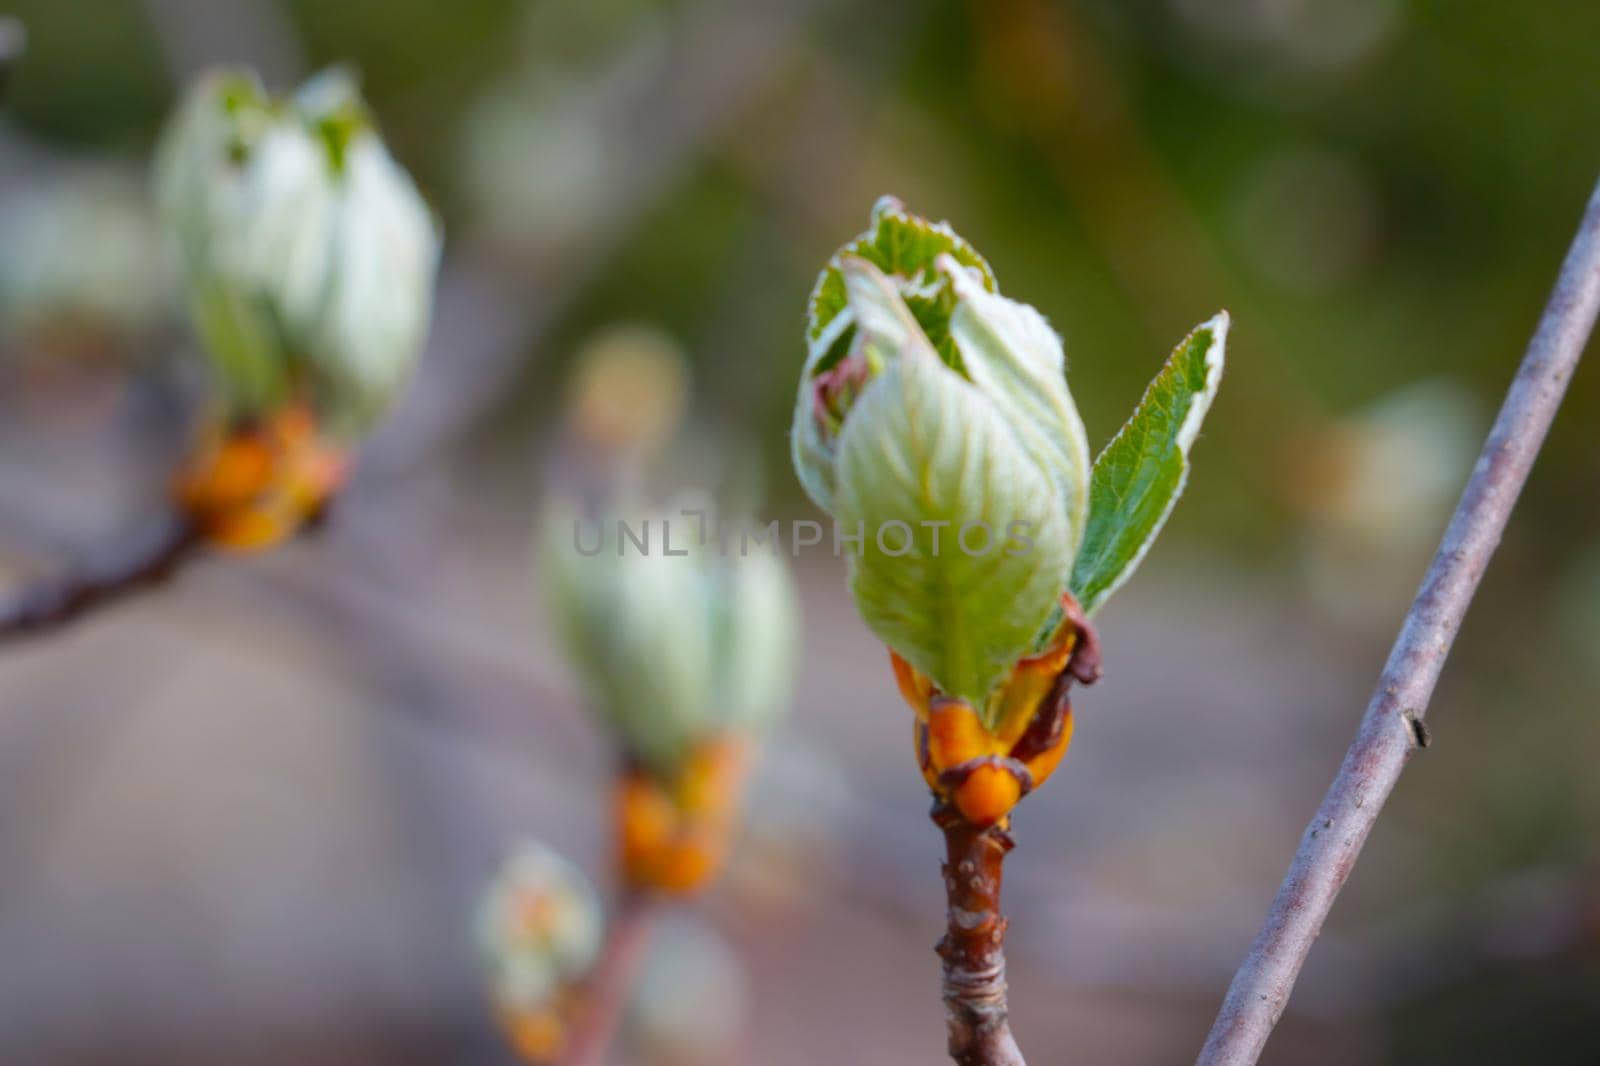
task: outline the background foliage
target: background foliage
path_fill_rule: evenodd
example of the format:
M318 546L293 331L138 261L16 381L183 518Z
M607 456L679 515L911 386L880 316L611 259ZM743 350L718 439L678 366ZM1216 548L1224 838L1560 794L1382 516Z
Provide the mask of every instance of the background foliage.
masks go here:
M696 413L761 456L771 510L807 516L782 440L802 352L804 302L818 267L885 191L961 227L1016 297L1040 308L1064 336L1074 395L1098 451L1179 336L1223 306L1233 314L1228 376L1195 452L1189 491L1140 580L1106 614L1108 680L1078 701L1084 723L1060 781L1022 818L1013 921L1041 943L1018 954L1018 1028L1043 1055L1071 1046L1084 1061L1178 1061L1198 1040L1347 735L1545 295L1600 162L1600 5L1478 0L932 0L928 3L549 1L12 0L32 39L0 120L0 205L52 185L67 168L143 165L180 75L203 60L254 60L276 84L330 62L356 67L397 156L415 173L449 234L445 292L413 429L490 365L505 375L458 435L413 457L397 444L372 465L407 475L356 495L334 547L303 547L247 578L203 577L162 606L120 612L80 638L0 660L0 810L0 1059L35 1062L184 1061L250 1061L238 1034L265 1027L313 1061L501 1061L454 933L502 829L531 827L593 860L603 811L573 813L571 794L603 776L535 608L525 544L536 484L555 451L568 368L588 338L618 321L648 321L675 337L694 366ZM1600 724L1600 553L1596 543L1600 378L1580 373L1439 692L1436 744L1409 777L1318 954L1276 1062L1593 1062L1600 1053ZM748 876L716 910L755 976L751 1022L730 1061L925 1061L938 1034L922 885L929 842L903 711L827 557L803 561L809 648L830 675L802 685L793 740L772 758ZM174 326L62 378L34 333L0 336L0 520L11 574L39 565L39 528L87 541L133 516L182 430L182 333ZM829 953L878 936L895 945L870 991L827 965ZM805 1015L833 1017L850 1051L796 1055L793 1025ZM136 699L117 686L156 654L194 671ZM230 977L186 1009L153 989L203 983L207 966ZM336 810L337 839L307 810L269 798L290 787ZM905 912L860 904L904 867ZM877 1045L869 1002L921 1040ZM129 352L164 386L117 393ZM784 863L820 838L841 857L836 867ZM327 731L382 737L377 755L329 741ZM494 756L471 755L484 733L517 740ZM342 931L342 955L308 944L324 927ZM805 904L783 886L801 876L823 880ZM831 829L822 794L857 811ZM402 830L382 811L405 808L424 818ZM371 908L401 908L412 920L385 926ZM860 928L818 918L848 904ZM202 921L172 900L206 899ZM141 926L178 945L151 950Z

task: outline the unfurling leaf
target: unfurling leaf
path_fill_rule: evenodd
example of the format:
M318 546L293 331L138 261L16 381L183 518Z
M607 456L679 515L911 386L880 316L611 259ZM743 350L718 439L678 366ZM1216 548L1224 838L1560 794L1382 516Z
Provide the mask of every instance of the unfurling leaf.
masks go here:
M948 693L979 707L1040 630L1060 593L1061 577L1070 565L1068 516L1048 477L984 393L942 364L924 337L917 334L858 400L839 438L834 517L848 531L862 531L861 555L851 559L851 585L860 613L876 634Z
M1188 454L1217 390L1223 371L1229 318L1224 311L1195 329L1180 343L1146 391L1134 413L1095 461L1090 485L1090 513L1085 537L1073 568L1070 589L1086 613L1095 611L1137 568L1185 487L1188 470Z
M986 714L996 685L1048 635L1046 621L1060 601L1087 520L1089 467L1087 439L1067 385L1061 341L1036 309L1001 296L987 263L946 224L914 217L890 197L874 207L872 228L833 257L819 278L809 309L808 355L796 401L793 442L796 469L812 500L832 514L843 535L859 538L849 566L858 610L880 638L948 695L961 697Z

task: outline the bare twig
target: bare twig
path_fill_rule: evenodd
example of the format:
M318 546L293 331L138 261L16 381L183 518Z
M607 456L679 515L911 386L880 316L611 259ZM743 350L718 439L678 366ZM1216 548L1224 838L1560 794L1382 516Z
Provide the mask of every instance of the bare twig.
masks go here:
M0 643L64 626L89 610L107 604L140 589L166 581L187 561L195 556L202 542L192 524L176 513L164 519L152 532L118 545L114 555L102 560L94 560L23 588L12 601L0 607Z
M626 894L617 906L602 955L592 979L586 985L573 1034L562 1060L563 1066L600 1066L621 1021L646 954L662 903L660 898L647 892L633 890Z
M1358 732L1322 804L1306 832L1267 917L1233 983L1199 1059L1200 1066L1245 1066L1256 1062L1289 997L1298 974L1377 817L1411 755L1429 742L1422 718L1457 631L1539 451L1600 309L1600 188L1595 189L1548 304L1455 513L1398 636Z
M932 758L931 723L925 721L918 726L917 750L925 773L934 774L936 801L931 816L946 838L946 860L941 869L947 900L947 933L936 947L943 964L942 997L946 1007L947 1051L957 1066L1026 1066L1009 1024L1004 940L1008 924L1001 910L1004 858L1014 845L1007 816L996 822L975 811L970 802L982 795L968 791L978 770L993 768L994 755L974 758L941 769ZM1098 634L1071 594L1063 596L1064 624L1072 627L1064 663L1060 663L1051 686L1000 764L1015 777L1019 791L1011 794L1012 801L1034 788L1033 767L1052 751L1057 762L1070 740L1072 715L1070 693L1073 683L1092 684L1101 676L1101 655ZM940 713L938 702L930 703L930 713ZM895 656L897 674L903 666Z
M943 868L948 904L948 929L937 949L943 961L943 990L951 1059L960 1066L1026 1066L1009 1027L1004 941L1007 923L1000 909L1004 857L1014 845L1009 833L998 825L979 830L946 805L935 808L933 816L945 835L948 856Z

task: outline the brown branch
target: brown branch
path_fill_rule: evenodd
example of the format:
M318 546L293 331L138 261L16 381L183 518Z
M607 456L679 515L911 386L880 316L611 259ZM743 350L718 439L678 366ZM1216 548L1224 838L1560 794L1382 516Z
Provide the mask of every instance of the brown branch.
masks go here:
M193 525L176 512L147 534L117 546L114 554L102 560L92 561L24 587L12 600L0 606L0 643L63 627L91 610L111 603L136 591L165 582L185 563L196 556L202 543Z
M572 1036L560 1061L563 1066L600 1066L619 1027L646 954L663 902L659 896L645 891L633 890L624 895L616 909L602 954L593 976L584 988Z
M1246 1066L1256 1062L1286 1004L1303 963L1385 802L1411 756L1429 741L1423 717L1456 633L1538 453L1600 310L1600 188L1597 184L1541 320L1454 515L1397 638L1354 741L1297 852L1266 919L1233 982L1197 1063L1201 1066Z
M980 830L943 803L933 811L933 819L945 834L947 857L943 870L948 906L948 929L937 949L943 963L943 987L950 1057L960 1066L1024 1066L1024 1061L1009 1028L1004 943L1007 922L1000 908L1004 856L1014 847L1008 831L997 825Z

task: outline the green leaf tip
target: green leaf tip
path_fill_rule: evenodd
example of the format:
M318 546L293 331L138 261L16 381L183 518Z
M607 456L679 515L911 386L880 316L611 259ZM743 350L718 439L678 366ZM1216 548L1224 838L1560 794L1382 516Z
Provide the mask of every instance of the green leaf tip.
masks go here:
M1161 530L1185 486L1188 474L1188 455L1219 386L1224 367L1229 318L1225 310L1196 328L1179 344L1145 392L1133 414L1095 460L1090 483L1090 511L1084 539L1073 567L1070 590L1086 612L1093 613L1134 573Z
M811 377L826 370L848 353L853 326L843 262L852 257L866 260L894 279L908 307L943 358L954 365L958 358L948 335L948 322L954 300L935 263L942 254L977 272L986 291L994 292L998 287L988 262L945 221L936 222L910 213L896 197L885 195L873 205L869 228L838 250L819 275L808 302L807 340L810 348L808 371Z

